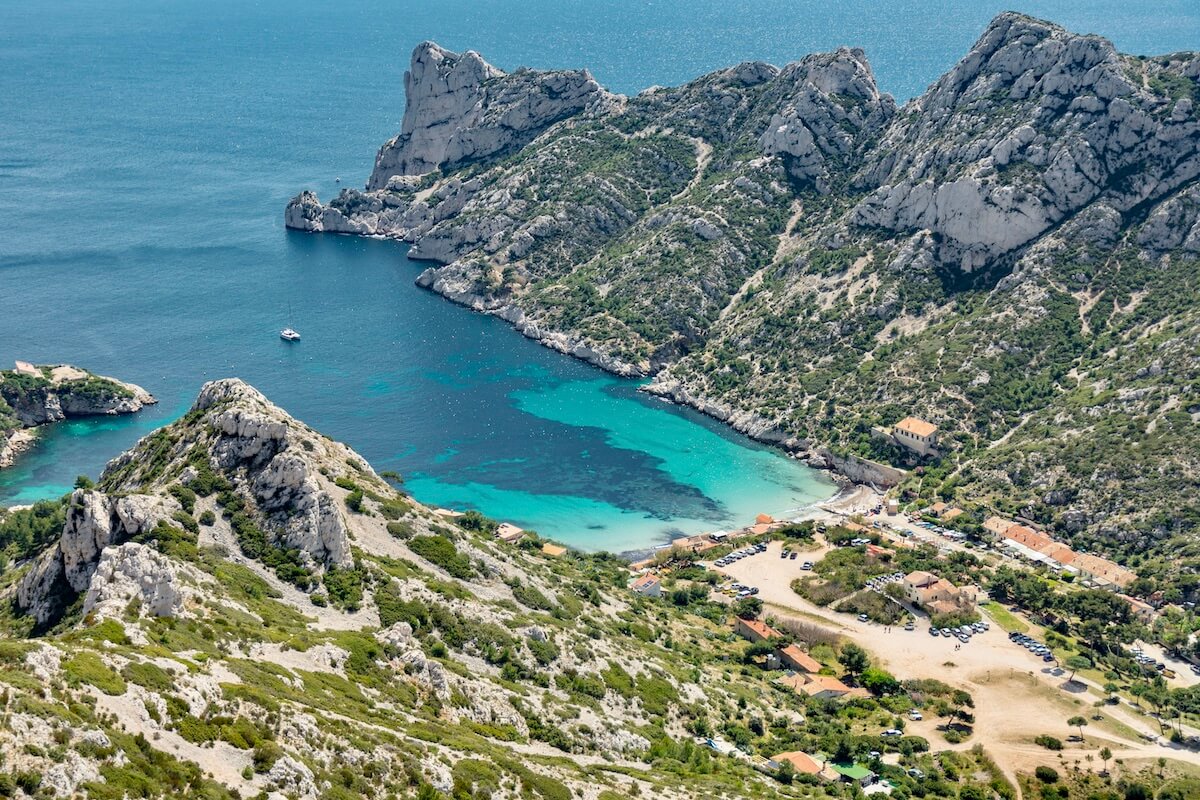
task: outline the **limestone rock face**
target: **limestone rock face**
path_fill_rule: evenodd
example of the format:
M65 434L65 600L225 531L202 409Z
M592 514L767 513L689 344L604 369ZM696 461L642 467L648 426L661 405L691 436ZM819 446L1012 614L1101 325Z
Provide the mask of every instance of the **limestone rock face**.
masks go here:
M144 545L131 542L104 550L95 569L84 600L83 611L84 615L93 612L100 617L120 618L131 601L140 601L140 613L147 616L162 617L179 617L184 609L185 593L176 570L168 558Z
M381 148L367 188L382 189L394 175L419 175L441 168L449 168L509 152L523 146L554 123L578 113L607 98L607 94L585 70L546 72L522 69L509 75L489 64L476 52L453 53L429 41L416 46L405 79L406 105L400 134Z
M321 472L344 473L348 459L362 466L364 476L379 480L352 450L317 435L240 379L227 379L205 383L189 416L195 418L191 424L178 423L178 438L206 451L211 467L225 475L244 497L252 501L266 527L284 546L300 549L315 567L351 565L353 561L344 513L334 493L333 481ZM144 489L135 466L142 459L141 444L110 464L100 482L106 490L126 491ZM194 479L197 471L179 469L180 478Z
M859 149L868 138L879 131L895 114L895 103L891 96L879 92L864 53L861 49L841 48L834 53L811 55L783 70L779 80L796 82L796 91L781 110L774 114L758 142L765 153L782 157L790 174L800 181L814 185L820 191L829 192L831 173L829 161L845 159Z
M80 489L72 493L62 534L54 547L39 557L17 587L17 605L40 623L48 622L60 608L64 593L81 593L88 589L106 548L151 530L178 509L178 504L170 498L135 494L113 497L98 491Z
M897 232L931 230L942 240L935 250L940 261L969 272L1027 244L1083 208L1101 198L1123 214L1148 200L1164 197L1200 174L1200 124L1189 105L1179 106L1152 93L1128 76L1123 57L1103 38L1073 34L1051 24L1017 14L1002 14L994 21L967 56L896 118L859 172L857 185L877 188L854 209L855 224Z
M315 798L318 792L312 771L303 763L288 755L284 755L278 759L268 772L266 776L268 781L285 792L290 796L297 796L303 798Z

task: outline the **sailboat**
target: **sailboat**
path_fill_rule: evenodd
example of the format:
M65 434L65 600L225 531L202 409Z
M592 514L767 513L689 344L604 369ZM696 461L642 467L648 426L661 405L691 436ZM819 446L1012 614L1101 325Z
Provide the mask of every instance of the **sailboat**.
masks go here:
M286 341L297 341L301 339L299 332L289 326L281 330L279 336ZM292 309L289 301L289 320L292 316Z

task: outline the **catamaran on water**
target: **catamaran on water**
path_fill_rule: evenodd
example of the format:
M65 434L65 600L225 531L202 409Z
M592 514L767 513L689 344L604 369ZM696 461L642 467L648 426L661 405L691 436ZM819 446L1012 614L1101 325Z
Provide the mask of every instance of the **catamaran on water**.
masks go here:
M290 327L283 329L280 333L280 337L285 340L290 341L298 341L301 337L299 333Z

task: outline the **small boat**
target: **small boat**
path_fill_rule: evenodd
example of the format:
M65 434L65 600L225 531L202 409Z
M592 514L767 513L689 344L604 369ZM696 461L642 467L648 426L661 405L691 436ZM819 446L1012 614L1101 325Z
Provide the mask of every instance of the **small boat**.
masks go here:
M297 341L301 339L300 333L289 327L284 329L280 333L280 337L285 340L290 341Z

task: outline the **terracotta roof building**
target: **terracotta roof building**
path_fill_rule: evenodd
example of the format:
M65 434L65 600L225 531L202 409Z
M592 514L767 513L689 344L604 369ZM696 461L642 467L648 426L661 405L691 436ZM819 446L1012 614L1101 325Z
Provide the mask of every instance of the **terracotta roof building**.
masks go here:
M658 576L651 573L647 573L634 580L630 588L633 591L644 596L657 598L661 596L661 582Z
M812 775L821 775L825 765L802 751L793 751L777 754L770 759L779 764L786 762L790 764L796 773Z
M837 698L850 693L851 689L836 677L815 675L809 677L809 681L799 688L801 692L811 697L826 698Z
M1013 527L1016 523L998 516L991 516L982 524L984 529L997 536L1003 536L1009 528Z
M1068 566L1072 564L1078 556L1070 547L1060 542L1055 541L1042 548L1037 549L1039 552L1063 566Z
M1077 554L1072 566L1084 577L1090 579L1099 584L1120 587L1124 587L1136 580L1136 573L1124 568L1109 560L1091 555Z
M822 665L795 645L791 644L779 650L778 655L782 663L789 668L799 672L814 674L819 672Z
M938 429L936 425L914 417L907 417L895 425L893 431L893 436L898 443L906 448L923 456L932 454L937 455Z
M734 628L735 632L752 642L756 642L779 638L783 638L783 634L761 621L743 619L739 617L735 619Z
M932 613L947 614L973 611L976 603L976 592L970 587L958 587L949 581L925 571L914 571L905 576L902 583L906 599Z
M1052 544L1053 540L1049 536L1022 525L1014 525L1005 531L1004 538L1017 542L1033 550L1040 552L1046 547Z

